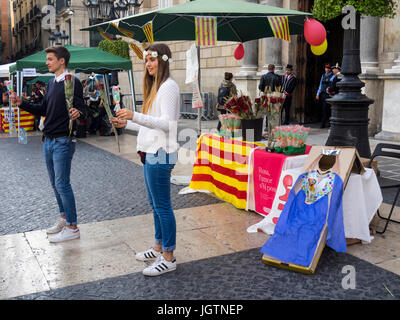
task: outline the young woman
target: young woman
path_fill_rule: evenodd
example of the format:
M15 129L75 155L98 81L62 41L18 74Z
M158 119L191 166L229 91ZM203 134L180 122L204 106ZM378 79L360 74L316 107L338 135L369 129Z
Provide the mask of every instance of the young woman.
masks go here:
M170 197L170 182L171 172L177 160L178 143L177 138L177 124L179 113L180 92L177 83L170 78L169 66L171 59L171 52L168 46L164 44L152 44L144 51L145 67L143 83L143 104L142 113L135 112L128 109L121 109L116 112L117 118L111 120L117 128L125 128L133 130L139 130L137 141L137 151L141 153L145 183L148 196L148 200L153 211L155 231L155 241L154 246L147 250L136 254L136 259L143 261L157 260L142 271L145 276L156 276L176 269L176 260L173 253L176 247L176 224Z

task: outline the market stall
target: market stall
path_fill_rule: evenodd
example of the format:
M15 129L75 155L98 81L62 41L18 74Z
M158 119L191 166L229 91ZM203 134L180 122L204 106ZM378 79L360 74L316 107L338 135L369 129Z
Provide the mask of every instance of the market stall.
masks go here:
M67 45L65 46L71 54L70 60L68 65L68 69L77 72L104 74L114 71L127 71L129 75L130 86L133 105L135 107L135 96L131 61L101 50L94 48ZM22 96L23 71L27 69L34 69L36 73L44 74L48 73L48 68L46 64L46 54L43 50L34 54L19 60L13 65L11 65L9 69L13 83L15 80L17 95ZM104 83L106 92L110 92L107 77L104 77ZM16 124L20 118L16 115ZM108 100L111 105L110 96L107 96ZM20 112L18 107L17 115Z

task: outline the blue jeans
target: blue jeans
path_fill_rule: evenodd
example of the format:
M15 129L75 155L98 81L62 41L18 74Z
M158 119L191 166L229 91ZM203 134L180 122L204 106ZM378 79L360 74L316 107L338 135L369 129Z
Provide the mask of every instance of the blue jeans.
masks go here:
M149 203L153 211L155 231L155 244L162 244L162 250L166 252L170 252L176 249L176 222L172 207L170 195L170 183L171 173L177 160L177 152L168 154L163 149L159 149L155 154L146 153L146 161L143 167L144 177Z
M61 216L65 214L67 225L77 225L77 218L75 200L70 181L71 162L75 151L75 142L72 142L72 138L66 137L54 138L56 139L45 138L43 149L43 153L46 164L51 185L52 185L58 204Z

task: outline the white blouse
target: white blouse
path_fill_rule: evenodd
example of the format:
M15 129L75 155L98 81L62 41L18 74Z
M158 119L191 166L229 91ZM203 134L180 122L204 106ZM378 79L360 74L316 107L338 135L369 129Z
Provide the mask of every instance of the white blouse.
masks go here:
M135 111L132 121L128 119L126 128L129 130L139 131L137 139L137 151L140 151L148 153L155 153L162 147L167 153L171 153L177 151L179 146L177 140L177 125L180 109L180 92L179 87L175 81L169 78L160 86L148 115L136 112Z

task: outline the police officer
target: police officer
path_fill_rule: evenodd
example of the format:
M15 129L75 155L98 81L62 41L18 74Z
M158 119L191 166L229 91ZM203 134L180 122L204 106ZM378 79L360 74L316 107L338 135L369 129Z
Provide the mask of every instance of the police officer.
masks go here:
M329 85L327 89L327 93L332 97L340 92L337 86L337 81L338 83L341 79L339 77L341 69L341 68L337 62L336 65L332 67L332 75L329 80Z
M330 64L325 64L325 73L322 75L316 97L317 100L321 101L322 109L322 119L321 128L325 128L327 123L329 120L330 109L330 105L326 102L326 99L329 98L329 94L326 91L327 87L328 89L330 79L332 75L331 66Z

